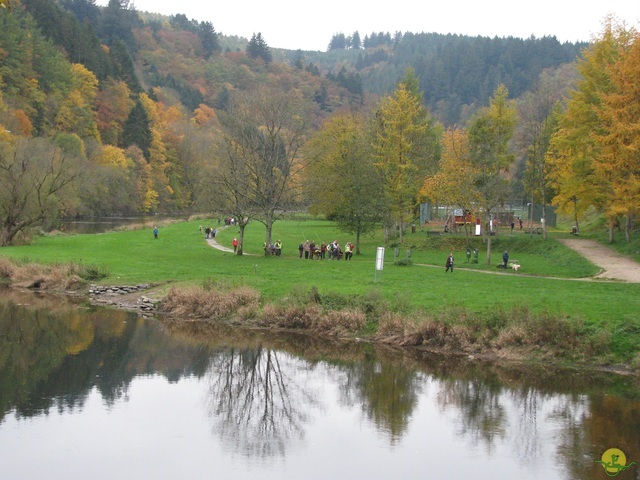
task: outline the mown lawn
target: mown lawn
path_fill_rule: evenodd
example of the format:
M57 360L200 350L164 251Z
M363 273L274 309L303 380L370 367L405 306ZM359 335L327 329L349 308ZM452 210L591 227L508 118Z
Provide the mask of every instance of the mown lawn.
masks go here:
M289 220L275 223L273 240L282 239L284 246L283 257L263 257L264 226L253 222L246 228L244 257L212 249L198 230L203 221L176 223L160 228L160 239L154 240L151 229L85 235L40 237L32 245L2 248L0 255L33 262L50 263L74 262L97 266L110 273L103 283L114 284L169 281L182 284L212 282L228 285L248 285L258 289L265 300L274 301L293 291L308 290L315 286L321 294L364 295L373 292L387 299L397 310L417 308L427 311L437 311L455 306L478 312L524 306L534 311L583 318L593 325L619 328L640 327L636 312L640 310L640 286L612 282L606 283L575 280L597 273L597 268L553 239L530 238L524 234L502 235L493 239L494 246L491 265L486 265L486 247L480 238L471 238L472 246L479 249L479 264L467 263L465 252L467 243L463 236L428 237L423 229L405 236L405 243L398 250L398 260L405 260L409 249L412 264L400 266L394 263L394 247L387 247L383 272L375 272L375 248L383 243L380 235L364 238L361 247L362 254L354 256L352 262L299 260L297 246L303 240L328 241L336 239L342 244L354 238L338 231L331 222L319 220ZM520 274L496 269L503 249L509 249L512 259L517 259L523 266ZM217 239L222 245L230 246L232 239L238 232L237 228L222 229L215 223L210 224L219 228ZM449 250L454 251L457 265L453 274L444 272L444 261ZM536 276L565 278L540 278Z

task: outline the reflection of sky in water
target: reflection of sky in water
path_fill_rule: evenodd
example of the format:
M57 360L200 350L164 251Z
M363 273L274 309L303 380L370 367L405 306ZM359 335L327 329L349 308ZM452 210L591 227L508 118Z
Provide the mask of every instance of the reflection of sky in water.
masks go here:
M17 420L14 414L7 415L0 427L0 470L2 479L59 479L80 478L103 479L179 479L336 479L347 478L380 479L500 479L571 478L563 463L559 464L557 449L566 415L582 417L584 401L567 396L511 395L504 389L495 394L495 407L503 419L499 429L478 433L476 427L488 419L481 415L476 425L468 420L473 403L457 404L452 395L457 386L419 374L420 390L406 432L393 443L385 430L375 426L362 411L361 403L346 404L341 400L339 367L316 364L310 372L301 367L301 361L279 352L278 359L291 387L293 407L302 415L302 434L289 437L283 455L248 456L229 448L237 438L226 438L217 431L219 419L211 411L212 372L202 378L187 377L171 384L162 376L140 376L134 378L123 397L107 405L94 387L82 407L71 410L51 408L48 414Z

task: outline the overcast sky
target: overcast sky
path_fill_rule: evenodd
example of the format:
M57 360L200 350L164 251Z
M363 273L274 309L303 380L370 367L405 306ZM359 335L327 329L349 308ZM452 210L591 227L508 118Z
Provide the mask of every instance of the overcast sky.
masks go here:
M357 30L362 39L372 32L429 32L489 36L540 37L548 35L557 37L561 41L589 41L602 30L602 22L608 13L638 29L640 19L640 0L548 0L526 1L500 0L440 0L436 1L422 0L325 0L321 2L307 2L299 0L225 0L213 2L204 0L131 0L137 10L170 15L180 13L191 19L211 22L217 32L226 35L234 35L250 38L252 34L260 32L269 47L324 51L335 33L350 35ZM97 5L106 5L109 0L97 0Z

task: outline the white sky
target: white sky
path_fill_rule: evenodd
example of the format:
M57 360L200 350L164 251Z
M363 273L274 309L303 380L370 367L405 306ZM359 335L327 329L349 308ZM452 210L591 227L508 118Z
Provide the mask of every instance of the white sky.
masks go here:
M372 32L430 32L488 36L541 37L546 35L555 36L561 41L587 41L600 34L605 16L611 14L631 27L638 28L640 20L640 0L542 0L523 2L508 0L440 0L436 1L412 0L332 0L310 3L298 0L223 0L219 2L200 0L131 0L137 10L170 15L180 13L191 19L211 22L217 33L250 38L252 34L260 32L270 48L280 48L324 51L335 33L350 35L357 30L362 39ZM106 5L109 0L97 0L97 5Z

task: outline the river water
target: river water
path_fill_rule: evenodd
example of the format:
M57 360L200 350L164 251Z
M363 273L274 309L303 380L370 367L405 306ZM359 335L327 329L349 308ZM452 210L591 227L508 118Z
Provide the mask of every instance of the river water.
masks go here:
M297 335L275 335L190 324L173 325L124 312L93 307L76 300L0 290L0 476L1 480L58 479L464 479L608 479L602 464L603 453L614 447L626 454L626 461L610 472L625 480L639 477L636 461L640 461L640 388L633 378L610 374L552 370L539 367L505 367L454 357L444 357Z
M103 217L95 218L64 220L59 227L63 231L70 234L89 234L102 233L120 228L125 228L128 226L135 226L142 225L151 228L161 222L180 220L185 220L189 218L189 214L176 214L172 215L164 214L146 215L123 217Z

